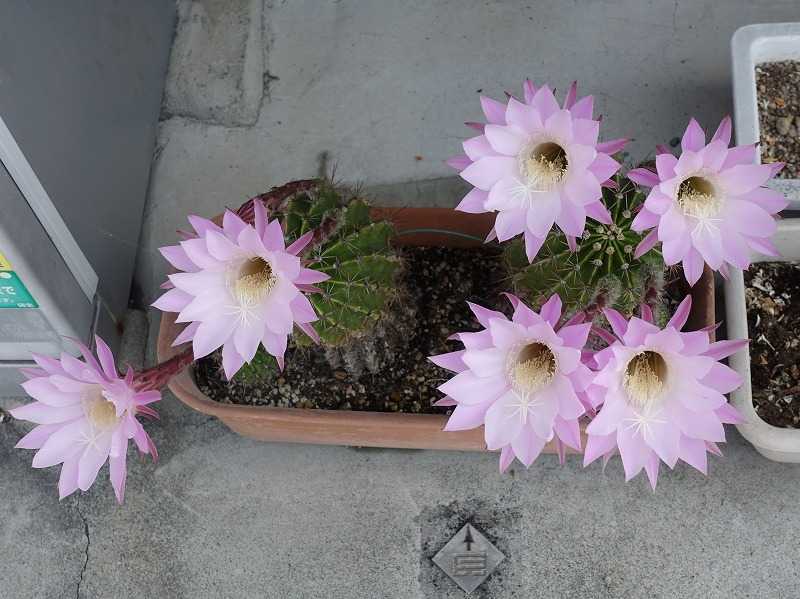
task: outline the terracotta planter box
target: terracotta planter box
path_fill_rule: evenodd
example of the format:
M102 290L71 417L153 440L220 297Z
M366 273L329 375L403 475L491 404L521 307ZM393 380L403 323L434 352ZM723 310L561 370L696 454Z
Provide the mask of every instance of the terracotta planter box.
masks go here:
M170 380L169 388L183 403L196 410L219 418L232 430L245 436L266 441L377 447L485 451L483 428L458 432L443 432L447 416L437 414L412 414L234 405L217 403L201 392L195 383L191 368L186 368ZM479 247L494 223L494 214L468 214L440 208L373 209L373 218L391 220L397 229L396 246L422 246ZM707 270L692 291L693 307L687 329L697 329L714 323L714 288L711 273ZM175 324L175 314L164 313L161 320L157 348L158 360L163 362L179 354L184 347L175 348L170 345L184 325ZM550 454L556 451L552 442L544 450Z

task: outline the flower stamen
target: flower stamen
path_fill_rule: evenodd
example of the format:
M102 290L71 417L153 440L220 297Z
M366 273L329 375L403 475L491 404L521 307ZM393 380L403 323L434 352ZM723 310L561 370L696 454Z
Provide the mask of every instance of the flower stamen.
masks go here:
M551 349L545 344L538 342L533 342L521 348L514 358L510 365L510 378L513 385L516 390L528 395L548 385L552 380L557 369L556 359Z
M667 371L666 362L659 353L648 350L637 354L628 362L623 381L623 385L631 402L638 407L646 407L652 405L661 395L666 383Z
M683 181L678 187L677 198L678 205L685 215L701 219L713 218L720 212L722 202L715 187L708 179L698 176L692 176Z
M102 430L110 430L114 428L118 421L116 406L113 402L106 398L101 386L97 385L90 390L84 401L84 409L88 420L95 429Z
M260 257L254 257L244 262L239 269L234 284L234 292L241 305L250 306L258 303L265 298L272 289L277 281L276 277L269 262Z
M528 187L535 191L550 191L563 181L566 175L568 167L568 161L566 151L554 141L534 144L520 154L520 173L527 183Z

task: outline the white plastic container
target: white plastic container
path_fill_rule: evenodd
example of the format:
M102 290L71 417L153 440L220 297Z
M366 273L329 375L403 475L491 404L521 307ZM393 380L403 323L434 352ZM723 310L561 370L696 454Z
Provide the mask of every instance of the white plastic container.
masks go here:
M731 400L744 417L745 423L737 426L740 433L764 456L774 461L800 463L800 429L779 428L766 423L756 413L752 399L752 394L749 349L744 349L729 357L729 363L742 377L744 381L741 387L731 394ZM743 272L733 268L731 274L724 286L727 332L729 339L749 338ZM760 255L753 256L754 261L800 261L800 219L790 218L779 221L777 233L773 239L782 257L777 258Z
M736 140L738 146L754 143L760 140L760 133L755 72L756 66L763 63L787 60L800 60L800 23L773 23L748 25L737 30L732 37L732 62L734 113ZM800 209L800 179L778 179L770 182L769 186L783 193L790 201L789 209Z

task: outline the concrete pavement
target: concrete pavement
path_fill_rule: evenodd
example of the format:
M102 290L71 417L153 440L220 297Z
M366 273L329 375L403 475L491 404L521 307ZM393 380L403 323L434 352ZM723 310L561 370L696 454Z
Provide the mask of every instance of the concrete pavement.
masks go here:
M0 547L4 565L0 596L12 598L111 597L262 597L286 599L445 599L465 596L429 560L467 519L480 529L507 555L500 567L473 596L487 598L781 598L797 596L800 469L763 460L733 431L723 459L713 458L708 479L685 466L663 475L654 494L642 477L625 485L619 460L584 470L574 457L562 469L552 455L504 477L497 472L497 457L489 454L381 450L266 444L240 438L212 419L190 411L167 393L159 409L163 419L148 425L162 456L157 465L131 457L125 506L117 507L105 472L88 494L57 501L57 469L31 470L32 452L11 449L23 432L21 423L0 423ZM710 128L730 110L729 37L738 26L753 22L796 20L800 13L794 0L755 3L743 0L562 2L400 1L394 3L343 1L182 0L137 269L138 302L151 302L167 266L155 249L173 241L188 212L211 215L269 187L334 165L341 180L366 183L383 203L454 206L460 186L442 161L456 152L468 131L461 122L479 118L478 91L500 98L505 87L516 91L526 75L564 89L575 78L596 100L605 139L632 134L632 154L642 157L655 144L679 135L691 114Z
M158 465L132 458L125 505L117 507L105 472L88 494L57 502L57 470L30 470L31 452L10 449L20 434L16 425L0 424L0 547L6 563L2 584L6 598L206 597L454 599L465 596L429 560L467 520L484 532L506 556L497 571L471 596L487 598L612 598L734 597L782 598L797 596L797 534L800 518L796 500L800 468L765 461L734 432L724 459L713 459L708 479L685 466L663 475L654 494L643 477L625 485L619 460L613 460L604 473L598 464L585 470L574 457L562 468L554 456L544 456L529 470L515 467L513 475L500 476L494 454L379 450L260 443L236 436L216 421L189 411L168 394L160 408L163 420L150 426L162 457Z

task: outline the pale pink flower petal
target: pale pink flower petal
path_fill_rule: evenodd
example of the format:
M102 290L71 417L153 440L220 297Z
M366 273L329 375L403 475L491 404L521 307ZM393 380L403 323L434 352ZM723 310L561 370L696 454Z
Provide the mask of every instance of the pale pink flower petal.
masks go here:
M210 231L220 231L221 228L208 219L195 215L189 215L187 218L197 234L201 236Z
M678 160L672 153L664 153L656 156L656 170L658 174L658 179L663 180L675 177L675 167L677 164ZM659 184L658 180L654 183Z
M546 440L534 434L529 434L525 435L519 435L512 441L511 446L517 458L527 469L533 462L540 454L546 443Z
M150 305L162 311L175 312L180 312L190 303L193 298L191 294L176 288L174 288L169 290Z
M658 175L649 169L643 168L638 168L628 171L627 176L628 179L639 185L652 188L659 184L659 180Z
M286 247L283 228L278 220L268 221L266 208L260 200L253 203L254 225L249 225L231 211L225 211L222 228L197 217L190 219L199 236L181 242L179 250L165 249L166 256L179 257L173 263L183 271L168 276L175 287L163 295L153 305L159 309L179 313L176 321L190 323L176 340L176 344L192 341L196 360L223 347L223 368L228 378L232 377L245 362L253 358L260 343L280 362L285 352L286 338L296 324L314 339L319 339L315 331L307 324L316 320L314 309L301 293L319 291L313 285L329 279L329 275L303 266L298 255L313 241L313 232L308 232Z
M601 153L609 155L613 155L622 150L629 140L625 138L620 138L612 140L606 142L598 143L596 147L598 153Z
M38 450L33 459L33 467L40 468L63 464L58 486L60 499L79 489L86 491L95 480L100 469L110 457L111 479L117 498L121 503L124 495L125 457L131 427L150 441L146 451L153 454L156 450L135 417L141 411L156 416L154 409L145 406L161 398L157 391L137 391L133 386L132 371L123 378L118 374L111 351L99 336L95 341L98 357L91 354L83 344L79 345L84 361L65 354L58 360L37 355L37 361L47 365L48 371L26 383L24 387L36 401L11 411L14 417L35 422L46 421L18 442L17 447ZM205 225L200 219L194 223L201 228ZM70 402L64 407L53 406Z
M498 154L493 148L485 134L483 134L464 141L462 144L465 154L469 160L470 163L486 156L497 156Z
M503 123L505 119L505 114L506 106L499 102L485 96L480 96L480 103L488 123L496 124Z
M63 499L78 490L78 457L72 457L64 461L59 478L58 486L59 500Z
M515 457L513 450L510 446L506 446L502 448L499 463L499 468L501 473L505 473L510 465L513 461Z
M603 224L612 224L612 218L604 204L600 201L595 202L591 203L584 206L587 215L597 221Z
M559 105L551 89L546 85L537 88L529 81L524 84L524 103L510 96L505 104L482 97L481 103L488 121L483 134L464 142L464 148L469 164L460 157L457 161L461 177L474 187L456 209L473 213L492 211L498 213L493 231L501 242L523 234L528 260L533 260L554 224L570 237L578 237L584 232L586 216L610 223L610 216L603 206L601 187L619 170L619 164L609 155L622 149L625 140L615 140L604 145L597 143L599 122L592 117L593 102L591 98L578 99L575 85L570 87L562 109Z
M708 449L705 441L688 437L682 435L680 441L679 454L679 458L702 473L707 475L707 455Z
M456 170L460 171L467 167L472 161L468 156L464 155L459 155L447 159L445 162L447 165Z
M657 230L651 230L639 243L634 252L634 258L638 259L652 249L658 242ZM646 209L641 212L646 212Z
M721 342L709 344L708 331L680 332L689 315L691 301L687 296L663 330L642 319L633 318L628 321L610 311L612 326L618 336L610 347L594 355L599 369L589 390L594 403L603 405L586 429L588 437L584 459L585 466L601 456L605 459L618 448L628 481L644 468L654 489L660 460L672 469L679 459L704 472L706 468L706 452L711 450L712 444L726 440L722 423L727 421L729 404L722 393L736 389L742 381L735 372L716 361L742 347L742 342ZM687 143L696 143L692 137Z
M600 457L607 455L616 451L617 445L616 431L606 435L588 435L584 453L583 463L585 467L590 464Z
M529 261L532 262L538 253L545 240L545 237L538 237L526 230L524 236L526 255Z
M118 502L123 503L127 476L126 461L127 457L125 451L118 456L113 456L109 458L110 479ZM127 442L126 447L127 450Z
M428 357L429 360L436 365L456 373L461 372L467 368L463 361L465 350L460 350L452 352Z
M181 246L169 246L160 248L159 251L162 255L171 265L180 270L189 271L196 270L197 268L195 264L190 260Z
M757 143L729 148L726 160L723 164L722 169L729 168L736 165L743 164L750 164L754 163L758 152Z
M223 370L227 379L230 380L238 370L242 367L246 360L238 352L233 343L228 343L223 346L222 352Z
M27 434L23 438L18 441L14 447L20 449L39 449L55 431L59 430L60 426L59 424L52 424L50 425L39 425L35 427Z
M713 136L711 141L721 141L727 147L730 143L732 131L732 120L730 116L727 116L723 118Z
M695 119L691 118L686 130L681 141L681 146L684 151L698 151L702 149L705 144L705 133Z
M226 235L231 239L237 239L240 232L248 226L236 213L230 210L226 210L223 216L223 229ZM174 265L181 270L188 270L178 265Z
M656 158L656 173L643 169L635 169L627 175L633 181L652 188L645 202L647 213L634 219L633 228L638 231L654 229L663 245L663 254L667 265L682 263L686 279L692 286L699 280L704 263L714 270L727 272L730 267L747 268L750 262L748 247L768 247L776 228L774 215L786 207L787 202L780 194L762 187L779 170L771 165L755 164L756 146L728 147L731 131L730 117L726 117L720 124L710 142L706 144L705 134L695 119L690 120L681 142L683 152L678 159L668 153L659 153Z
M503 472L515 457L529 467L549 440L555 438L557 447L580 448L580 432L578 421L587 410L576 392L584 390L591 380L591 373L580 361L590 325L573 324L558 331L554 329L561 317L561 299L557 296L550 297L539 315L513 295L506 294L514 309L513 317L509 321L502 313L470 303L470 307L485 330L474 333L461 333L454 336L465 344L466 350L430 357L432 362L457 374L438 388L446 397L446 405L457 405L444 430L466 430L484 425L484 439L489 450L501 450L500 468Z
M467 430L475 428L483 424L487 410L492 405L491 400L477 405L456 404L456 408L450 416L443 430L448 431L452 431Z
M488 198L488 193L482 190L475 188L473 188L461 201L456 208L456 210L469 213L481 213L486 212L485 204Z

